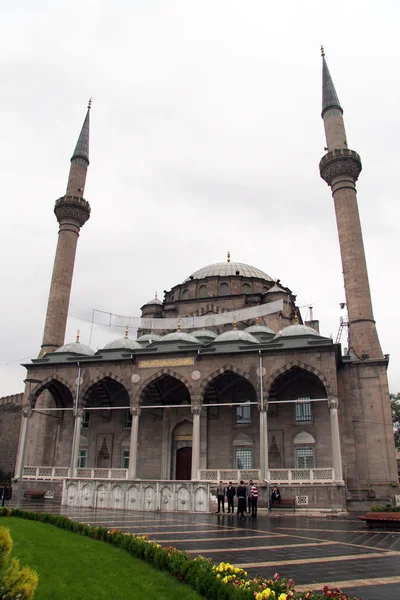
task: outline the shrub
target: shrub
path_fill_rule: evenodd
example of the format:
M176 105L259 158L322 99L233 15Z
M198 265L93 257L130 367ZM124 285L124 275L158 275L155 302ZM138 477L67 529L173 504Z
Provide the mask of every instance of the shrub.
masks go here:
M18 559L12 559L8 567L5 566L9 563L9 558L12 548L12 540L9 530L4 527L0 527L0 570L4 570L0 578L0 598L10 600L16 599L21 600L31 600L33 597L38 584L38 574L27 566L20 568Z

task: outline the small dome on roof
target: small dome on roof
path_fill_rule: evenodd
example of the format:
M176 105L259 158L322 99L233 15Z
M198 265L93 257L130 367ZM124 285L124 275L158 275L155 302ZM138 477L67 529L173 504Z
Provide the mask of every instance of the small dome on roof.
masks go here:
M139 337L136 341L142 344L148 344L154 341L156 341L161 340L162 336L158 334L154 333L147 333L149 334L144 334Z
M273 293L286 293L288 292L281 287L275 283L275 285L269 289L266 293L266 294Z
M56 353L67 353L85 355L93 356L95 353L93 349L83 344L79 341L74 342L66 344L62 346L55 350Z
M218 334L213 331L209 329L200 329L190 333L190 335L191 335L197 338L201 338L216 339L218 335Z
M124 337L124 338L119 339L109 342L104 348L104 350L119 349L125 349L130 350L141 349L142 347L137 341L129 339L128 337Z
M253 335L262 334L270 334L275 335L275 333L272 329L268 327L263 325L256 324L246 328L244 331Z
M201 342L194 336L188 333L184 332L178 330L167 334L162 337L160 341L162 342L167 341L173 341L193 343L197 344L201 344Z
M151 305L162 305L162 302L157 298L157 294L153 299L145 303L144 306Z
M234 329L225 332L219 335L214 341L214 343L219 343L235 341L246 342L254 343L259 344L259 340L257 340L254 336L247 332L243 330Z
M278 332L274 339L282 337L291 337L311 335L321 337L319 333L312 328L308 326L299 324L295 324L287 327Z

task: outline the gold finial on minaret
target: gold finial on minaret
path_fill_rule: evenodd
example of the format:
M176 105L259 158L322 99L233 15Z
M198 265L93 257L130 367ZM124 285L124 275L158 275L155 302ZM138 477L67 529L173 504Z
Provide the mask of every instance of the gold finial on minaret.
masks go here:
M80 342L80 331L79 329L77 330L76 343L78 343Z
M90 98L88 102L88 106L87 107L89 111L91 108L92 102L92 98Z
M181 330L181 320L179 317L178 322L178 324L177 329L180 334Z
M230 263L230 252L228 249L227 256L227 262Z
M233 320L233 328L236 329L237 322L236 319L236 315L234 315Z
M155 293L155 299L159 298L158 297L157 294L157 290Z
M324 57L325 57L325 50L323 45L321 45L321 56Z
M129 327L128 323L127 325L126 323L125 332L125 339L128 339Z
M257 315L255 319L256 325L258 325L259 319L259 318Z

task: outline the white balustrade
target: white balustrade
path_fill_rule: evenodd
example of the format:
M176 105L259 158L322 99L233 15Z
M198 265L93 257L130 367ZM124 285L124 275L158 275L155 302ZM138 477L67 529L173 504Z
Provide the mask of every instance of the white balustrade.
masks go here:
M231 481L236 483L242 480L246 481L250 480L259 481L261 476L260 471L255 469L247 470L225 469L199 469L199 480L202 481L217 482L221 481L227 482Z
M267 480L273 484L317 484L332 483L334 480L334 470L331 468L316 468L312 469L271 469L267 471ZM247 481L251 479L255 481L261 481L260 471L256 470L209 469L200 469L199 474L199 480L215 483L221 480L225 482L230 481L236 483L242 480Z
M23 479L27 479L52 480L63 479L69 475L69 467L36 466L24 466L23 475ZM77 468L77 477L79 478L113 479L126 480L128 476L128 469L104 469L82 468Z

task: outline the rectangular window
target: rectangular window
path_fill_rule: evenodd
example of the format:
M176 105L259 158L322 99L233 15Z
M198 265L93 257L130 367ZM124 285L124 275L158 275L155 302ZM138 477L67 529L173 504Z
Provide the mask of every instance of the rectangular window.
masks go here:
M313 447L306 447L302 448L296 448L296 468L301 469L308 469L315 468L315 453Z
M81 425L82 428L87 428L89 427L90 413L89 411L84 411L82 418Z
M127 428L131 428L132 426L132 415L129 409L124 413L124 427Z
M295 412L295 417L296 423L308 423L312 422L311 403L309 397L304 397L296 399Z
M78 464L78 468L84 468L86 467L87 459L87 449L79 449Z
M245 405L236 406L236 424L251 424L251 406L247 404L243 404Z
M122 468L127 469L129 468L129 462L130 450L123 450L122 453Z
M253 469L252 468L252 451L248 449L238 449L237 448L235 457L236 463L236 469L241 470Z

